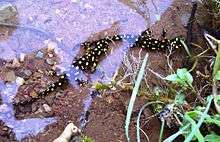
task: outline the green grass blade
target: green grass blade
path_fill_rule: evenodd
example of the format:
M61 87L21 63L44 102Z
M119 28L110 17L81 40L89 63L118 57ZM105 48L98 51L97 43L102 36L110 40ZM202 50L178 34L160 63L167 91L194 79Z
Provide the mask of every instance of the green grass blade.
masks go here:
M162 142L172 142L179 136L183 134L186 129L191 125L189 124L188 124L183 127L177 132L169 137Z
M185 114L185 118L191 125L191 132L189 133L193 132L193 130L192 132L193 128L197 127L196 124L196 122L187 114ZM198 128L194 133L196 134L194 134L198 141L199 142L205 142L204 139L204 138L200 131L199 130Z
M207 101L208 103L205 110L199 120L195 127L194 126L191 132L185 140L184 142L190 142L195 134L197 132L198 132L199 129L201 125L204 121L205 117L206 116L211 105L211 104L213 97L214 96L209 96L207 99L209 100Z
M143 76L144 78L145 68L147 64L148 54L146 54L140 69L139 73L138 74L136 82L135 80L135 85L133 90L132 93L128 107L128 109L125 122L125 133L127 141L130 142L129 133L129 126L132 112L135 100L139 90L139 87L141 83Z
M164 129L165 124L165 120L163 118L160 130L159 141L160 142L162 141Z
M215 61L213 69L213 75L212 73L213 79L217 73L220 69L220 50L218 49L217 55ZM220 47L220 42L218 46Z
M154 104L158 104L158 103L162 104L164 103L160 101L157 101L153 102L149 102L144 105L143 105L138 114L137 121L137 127L136 131L137 137L136 136L137 142L138 142L142 141L140 139L140 121L141 115L145 108L150 105Z

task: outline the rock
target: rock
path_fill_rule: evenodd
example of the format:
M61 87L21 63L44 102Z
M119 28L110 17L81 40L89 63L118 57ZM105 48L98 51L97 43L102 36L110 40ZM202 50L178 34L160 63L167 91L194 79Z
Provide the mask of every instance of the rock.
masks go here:
M37 114L42 114L43 112L44 111L40 108L34 113Z
M114 100L112 96L107 96L106 99L106 101L110 104L114 102Z
M23 78L19 77L17 77L16 82L18 85L23 85L25 81Z
M25 58L26 54L22 53L20 53L20 61L23 62Z
M36 58L42 59L44 57L44 53L40 51L39 50L36 54Z
M57 97L55 98L63 97L64 95L64 93L62 92L57 92L55 96Z
M54 65L55 62L51 59L46 59L46 63L50 65Z
M81 129L80 129L73 124L74 123L69 123L65 128L61 135L52 142L69 142L72 137L75 136L82 134L81 133Z
M51 107L49 105L45 104L43 104L43 107L45 111L49 113L50 112L52 111Z
M25 69L24 72L25 75L29 77L29 76L33 75L32 74L31 70Z
M51 58L54 56L52 55L54 54L50 53L47 55Z
M18 59L16 58L14 58L12 64L13 67L20 67L21 64L20 63Z
M71 2L75 3L79 3L81 1L77 0L71 0Z
M34 98L38 98L38 94L34 91L33 90L30 94L31 97Z
M14 17L18 14L16 6L12 5L11 3L5 2L0 2L0 21L3 22L4 22Z
M8 131L10 129L7 127L3 127L2 130L4 131Z
M6 72L3 80L6 81L11 82L16 80L16 76L14 71L8 71L10 72Z
M38 103L34 103L31 105L32 111L32 112L36 112L39 108L38 104L39 105Z
M47 47L47 51L50 52L57 48L58 46L56 42L49 41Z
M0 106L0 113L2 114L9 111L9 109L7 105L5 104L1 105Z

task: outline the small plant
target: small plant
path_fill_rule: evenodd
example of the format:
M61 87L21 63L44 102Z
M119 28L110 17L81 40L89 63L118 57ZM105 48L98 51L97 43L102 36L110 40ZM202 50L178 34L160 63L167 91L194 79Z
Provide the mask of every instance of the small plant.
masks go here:
M94 142L96 141L91 138L87 136L83 136L82 142Z
M182 87L186 87L186 88L188 87L193 88L192 84L193 82L193 78L191 74L190 74L186 68L181 68L183 69L177 69L177 70L176 74L173 74L169 75L166 77L164 78L167 80L177 84Z
M172 142L180 135L186 136L184 142L188 142L198 140L196 141L203 142L215 142L220 141L220 136L215 133L210 131L206 132L206 136L201 132L200 127L203 125L209 127L210 125L214 125L218 127L220 127L220 115L212 112L208 113L210 109L212 101L214 100L215 107L217 112L219 112L219 107L218 102L220 97L217 94L217 86L218 82L220 79L220 50L218 49L219 50L215 53L217 54L213 68L212 77L213 82L212 83L212 95L208 96L206 99L206 106L196 106L193 110L187 111L184 114L181 127L178 129L180 130L165 140L164 142ZM187 71L188 70L182 70L181 73L177 71L177 74L169 75L166 79L175 83L176 83L181 86L193 88L192 82L193 80L191 76ZM214 45L211 41L211 40L217 42L219 48L220 42L213 37L207 34L205 34L205 36L210 45L213 49Z
M209 125L213 125L213 124L219 127L220 127L220 115L216 114L217 115L209 115L208 112L210 108L213 98L214 97L211 96L207 97L207 103L206 107L197 106L195 109L190 111L186 112L183 118L183 123L179 131L168 138L163 142L171 142L180 135L186 136L185 137L185 141L183 142L189 142L192 140L196 140L196 139L200 142L208 141L211 142L217 142L215 138L219 139L220 137L216 134L212 132L204 137L200 131L200 128L202 124Z

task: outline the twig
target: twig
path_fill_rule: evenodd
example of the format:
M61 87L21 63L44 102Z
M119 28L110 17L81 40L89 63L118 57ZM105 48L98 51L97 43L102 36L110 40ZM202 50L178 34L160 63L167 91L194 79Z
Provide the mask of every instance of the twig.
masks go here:
M187 46L190 47L191 47L191 43L193 40L193 34L192 30L193 26L193 23L195 19L195 15L197 8L197 2L193 2L192 5L193 3L192 12L191 10L191 15L188 22L187 27L188 31L187 29Z

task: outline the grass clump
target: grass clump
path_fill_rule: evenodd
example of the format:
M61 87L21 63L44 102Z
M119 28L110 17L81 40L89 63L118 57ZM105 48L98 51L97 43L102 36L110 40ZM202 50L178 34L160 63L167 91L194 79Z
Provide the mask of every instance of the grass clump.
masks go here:
M91 138L87 136L83 136L82 142L94 142L96 141Z
M150 141L149 138L141 128L140 124L141 118L141 114L143 113L144 109L150 106L154 106L159 105L163 108L155 112L155 116L157 116L161 121L161 128L158 142L161 142L163 139L163 132L165 126L172 127L171 124L174 124L179 127L178 131L169 137L164 140L164 142L174 142L181 135L185 142L195 141L202 142L214 142L219 141L220 136L216 130L212 128L220 128L220 109L219 105L220 95L218 95L218 89L220 77L220 50L218 49L220 46L220 41L209 35L205 33L205 37L212 48L216 50L216 55L215 60L212 65L212 69L209 73L210 75L207 83L201 88L203 89L207 86L211 86L207 94L201 96L201 90L198 90L197 82L194 82L194 78L191 71L185 68L177 68L176 72L164 77L155 73L161 79L167 83L167 89L159 89L159 91L155 91L155 96L160 96L160 94L164 94L169 93L173 94L174 98L170 98L170 100L166 102L158 97L153 101L148 102L141 108L139 113L137 117L137 142L141 142L140 133L141 132L143 133L148 141ZM187 99L186 96L190 96L191 101ZM214 108L210 106L214 101ZM196 63L195 70L198 69ZM199 98L203 100L195 101Z

